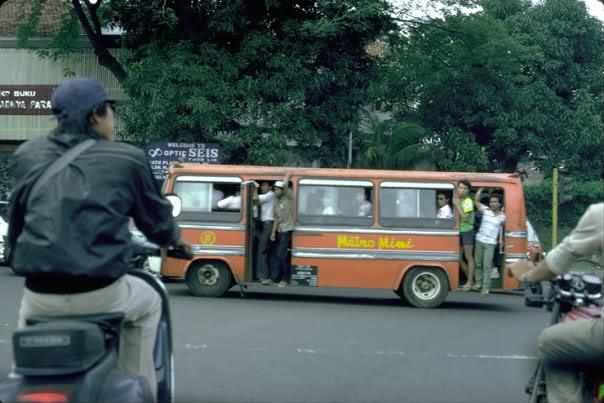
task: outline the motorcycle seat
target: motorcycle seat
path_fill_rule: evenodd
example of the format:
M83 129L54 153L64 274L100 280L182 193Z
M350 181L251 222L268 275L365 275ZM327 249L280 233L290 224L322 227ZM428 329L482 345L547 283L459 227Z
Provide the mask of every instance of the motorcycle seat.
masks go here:
M99 313L93 314L71 315L54 316L52 315L39 315L33 316L27 319L26 322L28 326L45 323L60 321L79 321L96 324L108 324L115 327L120 326L126 315L122 312L116 312L114 313Z

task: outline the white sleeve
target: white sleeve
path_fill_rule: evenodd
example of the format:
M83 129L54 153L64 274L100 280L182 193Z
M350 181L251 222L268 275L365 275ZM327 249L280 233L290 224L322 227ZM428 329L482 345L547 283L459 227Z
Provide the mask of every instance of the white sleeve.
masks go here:
M231 201L232 197L233 196L230 196L226 198L217 202L218 207L223 209L228 207Z
M264 204L270 201L274 198L274 193L272 192L267 192L269 193L257 195L259 196L258 197L260 204Z
M548 266L554 273L559 274L563 272L568 271L577 260L582 257L589 258L596 254L601 254L603 248L604 238L603 234L604 230L604 202L599 204L591 205L584 214L575 228L562 242L546 255L545 260Z

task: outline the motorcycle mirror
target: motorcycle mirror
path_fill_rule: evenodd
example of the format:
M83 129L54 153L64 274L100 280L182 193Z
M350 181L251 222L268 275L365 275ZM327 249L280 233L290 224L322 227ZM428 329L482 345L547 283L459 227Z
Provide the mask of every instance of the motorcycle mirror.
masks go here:
M182 201L180 197L178 195L174 194L168 194L164 196L166 197L166 198L172 205L172 213L173 217L178 217L180 214L182 210Z

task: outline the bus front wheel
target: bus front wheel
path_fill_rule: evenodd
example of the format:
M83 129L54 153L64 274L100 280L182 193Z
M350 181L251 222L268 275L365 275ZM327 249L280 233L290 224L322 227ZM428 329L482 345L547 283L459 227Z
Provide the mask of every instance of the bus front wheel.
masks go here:
M203 297L220 297L232 286L232 274L230 270L224 263L217 261L196 262L188 271L186 277L186 283L191 293L196 296Z
M406 300L412 305L419 308L435 308L442 304L446 298L449 290L449 284L447 276L442 270L435 268L414 268L407 273L403 281L402 288L403 294Z

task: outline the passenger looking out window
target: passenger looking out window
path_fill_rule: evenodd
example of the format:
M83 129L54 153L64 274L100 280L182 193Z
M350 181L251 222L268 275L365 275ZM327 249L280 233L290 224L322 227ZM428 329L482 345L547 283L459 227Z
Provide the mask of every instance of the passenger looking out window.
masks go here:
M450 199L449 195L444 192L437 192L437 205L438 207L437 218L442 219L453 219L454 215L450 205Z
M367 217L372 215L372 204L369 200L369 195L367 191L357 193L356 200L358 204L358 217Z

